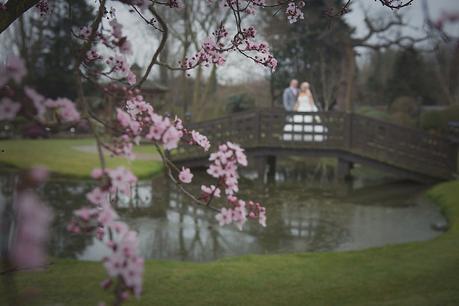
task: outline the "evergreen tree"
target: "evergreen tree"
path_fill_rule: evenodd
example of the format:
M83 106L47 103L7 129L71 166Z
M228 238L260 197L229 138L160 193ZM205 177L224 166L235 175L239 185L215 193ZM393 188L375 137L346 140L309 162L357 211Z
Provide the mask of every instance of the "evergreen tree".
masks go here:
M282 89L286 87L291 78L296 78L301 81L308 81L311 85L317 102L325 109L331 108L336 100L343 70L343 63L346 59L345 45L350 42L351 29L341 16L330 18L324 16L324 12L332 7L338 8L343 6L343 1L335 1L319 0L321 1L308 2L304 20L294 25L287 25L281 20L269 16L270 22L265 26L265 31L274 54L278 62L278 69L272 76L272 85L277 99L279 100Z
M392 74L388 80L385 87L386 97L386 102L390 104L398 97L407 96L415 98L424 104L432 104L436 90L435 81L432 72L427 66L425 61L419 51L414 48L408 48L400 51L397 56L394 64Z
M27 82L37 89L41 93L50 98L63 97L67 97L73 99L77 97L74 68L76 51L78 53L78 47L72 32L73 28L87 25L93 18L93 7L88 4L86 0L69 0L65 1L57 1L53 2L49 16L41 16L33 12L19 21L20 34L17 38L17 44L22 56L26 61L28 71Z

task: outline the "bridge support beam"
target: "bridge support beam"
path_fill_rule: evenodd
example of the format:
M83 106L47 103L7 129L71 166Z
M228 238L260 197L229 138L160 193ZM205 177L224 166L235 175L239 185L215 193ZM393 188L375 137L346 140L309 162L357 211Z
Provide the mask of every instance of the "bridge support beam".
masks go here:
M268 183L272 183L275 182L276 166L277 161L276 156L270 155L266 156L257 156L256 159L256 163L255 161L258 177L259 182L264 183L266 178Z
M267 179L268 183L273 183L275 182L276 168L276 156L268 156L266 157L268 170L267 173Z
M336 176L338 180L347 180L351 179L351 171L353 167L353 163L348 161L341 158L338 158L336 170Z

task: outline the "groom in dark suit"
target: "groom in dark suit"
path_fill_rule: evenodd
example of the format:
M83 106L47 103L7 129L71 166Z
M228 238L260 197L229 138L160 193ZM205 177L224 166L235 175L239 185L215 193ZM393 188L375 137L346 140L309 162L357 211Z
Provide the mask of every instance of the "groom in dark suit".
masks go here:
M283 105L285 109L285 110L289 112L294 110L294 107L297 100L298 94L298 82L295 78L290 81L290 86L284 90L283 95Z

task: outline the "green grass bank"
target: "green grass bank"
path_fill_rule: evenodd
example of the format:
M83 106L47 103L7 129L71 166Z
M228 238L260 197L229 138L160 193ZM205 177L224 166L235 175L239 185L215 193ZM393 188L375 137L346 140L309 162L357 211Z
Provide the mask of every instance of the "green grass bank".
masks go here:
M450 223L449 231L434 240L390 246L359 251L336 253L316 253L266 256L246 256L226 259L204 264L153 260L147 261L144 282L145 291L141 300L132 300L126 305L290 305L459 305L459 182L448 182L432 188L428 194L444 211ZM99 300L111 301L111 296L99 289L98 285L105 275L100 263L58 259L45 272L22 272L17 275L18 292L32 294L33 298L26 300L24 305L96 305ZM1 300L5 297L4 291L0 296L0 304L4 305Z
M4 140L0 141L0 164L6 167L25 169L35 165L42 165L47 167L52 172L57 175L66 177L89 178L92 169L100 166L99 160L95 145L95 139L47 139L45 140ZM160 162L153 146L142 145L135 147L134 151L139 158L131 162L121 157L112 157L107 153L105 154L107 163L107 167L111 168L122 165L132 170L139 178L146 178L154 175L161 171L162 167L162 163Z

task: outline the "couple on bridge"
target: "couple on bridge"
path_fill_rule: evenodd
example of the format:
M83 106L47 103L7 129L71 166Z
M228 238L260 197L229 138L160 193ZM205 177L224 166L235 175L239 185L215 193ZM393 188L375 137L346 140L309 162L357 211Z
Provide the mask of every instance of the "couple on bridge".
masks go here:
M288 141L296 141L319 142L324 141L326 137L327 128L322 125L320 117L309 114L295 114L292 116L287 116L287 122L284 126L283 132L283 140ZM308 82L302 82L299 89L298 86L298 81L294 79L290 81L290 86L284 90L283 97L283 103L284 109L288 112L310 113L319 112L319 110L314 101L314 99Z

